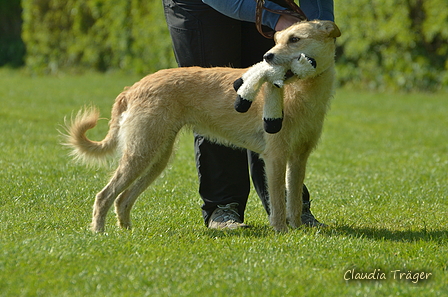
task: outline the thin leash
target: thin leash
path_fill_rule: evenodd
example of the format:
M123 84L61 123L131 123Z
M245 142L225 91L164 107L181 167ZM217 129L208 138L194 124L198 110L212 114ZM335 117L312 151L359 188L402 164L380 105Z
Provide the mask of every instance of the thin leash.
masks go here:
M269 12L281 15L292 16L297 18L301 21L308 21L308 18L298 5L292 0L283 0L288 6L289 8L285 10L274 10L264 7L265 0L255 0L257 4L256 7L256 27L260 34L265 37L271 39L274 37L275 31L263 31L262 24L262 14L263 10L269 11Z

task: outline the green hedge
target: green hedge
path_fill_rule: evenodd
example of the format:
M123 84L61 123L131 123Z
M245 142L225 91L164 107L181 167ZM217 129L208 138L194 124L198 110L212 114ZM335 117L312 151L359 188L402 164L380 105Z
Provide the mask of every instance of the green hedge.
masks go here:
M26 64L31 71L55 73L62 69L97 70L121 69L129 72L146 73L159 69L176 66L171 47L171 42L164 19L161 0L22 0L24 25L22 36L27 46ZM336 21L342 32L342 37L338 40L337 65L340 85L355 85L376 89L433 90L448 88L448 8L445 0L335 0Z
M73 69L83 71L90 69L104 71L111 69L118 69L141 73L145 73L168 67L174 67L175 63L170 40L164 19L162 6L160 0L30 0L22 2L24 13L23 37L27 46L26 64L29 69L36 72L56 73L61 70Z
M342 30L342 35L338 42L338 78L342 84L359 84L376 89L381 88L408 90L416 89L425 90L435 90L448 87L448 6L446 0L345 0L335 2L336 20Z
M22 23L21 18L22 8L21 10L20 0L0 0L0 66L8 65L14 67L22 66L24 64L25 46L21 38L21 29Z

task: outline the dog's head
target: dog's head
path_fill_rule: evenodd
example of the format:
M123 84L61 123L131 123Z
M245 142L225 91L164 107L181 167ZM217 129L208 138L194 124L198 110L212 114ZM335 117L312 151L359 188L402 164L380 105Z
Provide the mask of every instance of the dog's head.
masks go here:
M276 45L267 52L264 56L265 61L273 65L288 65L293 59L297 59L302 54L315 59L317 63L316 73L320 73L329 67L334 61L335 48L334 39L342 34L334 22L328 21L317 21L301 22L296 24L282 31L277 32L274 37Z

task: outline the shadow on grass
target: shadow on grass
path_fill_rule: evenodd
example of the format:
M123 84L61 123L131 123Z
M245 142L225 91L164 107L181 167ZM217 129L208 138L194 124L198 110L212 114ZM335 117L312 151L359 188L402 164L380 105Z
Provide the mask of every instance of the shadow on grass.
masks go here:
M417 230L392 230L383 228L363 227L358 227L346 225L340 225L336 226L331 226L327 228L309 228L305 227L298 230L300 232L320 234L333 237L336 236L349 236L361 239L366 238L381 241L414 242L420 241L429 242L434 242L438 244L446 244L448 241L448 230L429 230L425 229ZM270 225L257 225L248 228L233 230L214 230L205 228L203 231L204 235L214 238L221 238L234 236L239 237L253 237L255 238L270 237L275 233ZM290 232L294 232L292 229Z
M425 229L417 230L393 230L382 228L362 227L358 227L346 225L338 225L340 226L331 227L323 231L322 233L332 236L350 236L358 238L367 238L382 241L414 242L418 241L435 242L439 244L446 243L448 242L448 230L429 230Z
M221 238L233 236L240 237L248 237L259 238L268 237L272 236L274 232L272 228L268 225L256 225L249 228L243 228L232 230L217 230L205 228L204 231L204 235L213 238Z

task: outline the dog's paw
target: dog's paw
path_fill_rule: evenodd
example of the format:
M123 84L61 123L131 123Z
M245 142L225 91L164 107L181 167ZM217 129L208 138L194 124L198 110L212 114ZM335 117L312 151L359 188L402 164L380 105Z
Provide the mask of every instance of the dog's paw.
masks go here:
M287 223L293 228L296 229L301 227L302 225L301 218L299 217L300 218L289 219L291 218L287 219Z
M278 217L275 217L271 214L269 218L270 225L271 225L274 230L275 231L281 233L286 233L289 231L288 227L286 223L286 218L282 219Z
M291 71L300 78L304 78L308 77L312 75L316 72L317 63L315 59L309 57L302 53L299 57L299 58L292 61L291 66Z
M106 230L105 229L104 225L96 224L97 223L92 223L90 226L90 230L94 233L102 233Z
M278 232L279 233L287 233L289 230L287 225L285 224L283 225L279 225L273 226L274 231Z
M241 113L244 113L248 111L252 103L252 101L247 100L243 98L239 95L238 94L234 104L234 106L235 110Z

